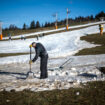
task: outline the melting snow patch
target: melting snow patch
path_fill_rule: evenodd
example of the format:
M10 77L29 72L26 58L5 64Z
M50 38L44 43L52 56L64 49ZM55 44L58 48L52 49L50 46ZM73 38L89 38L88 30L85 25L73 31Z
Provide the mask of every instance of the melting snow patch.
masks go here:
M71 87L80 87L81 82L82 83L85 84L86 82L100 80L105 80L105 77L101 77L100 75L100 71L98 69L94 69L92 72L92 68L95 68L91 66L92 67L86 68L88 69L84 71L84 68L82 67L77 68L68 70L65 69L60 71L58 70L53 71L49 71L49 77L46 79L40 79L36 77L34 78L20 79L14 78L13 74L12 76L6 75L4 75L0 81L1 82L0 86L0 90L1 92L4 88L7 92L8 91L14 90L13 89L17 91L21 91L25 89L27 89L33 91L41 91L57 89L67 89ZM79 72L78 73L79 68L81 71ZM39 72L37 72L38 74L39 76ZM11 81L8 80L10 79ZM77 95L79 94L78 92ZM3 83L2 81L3 79ZM15 76L16 77L16 74Z

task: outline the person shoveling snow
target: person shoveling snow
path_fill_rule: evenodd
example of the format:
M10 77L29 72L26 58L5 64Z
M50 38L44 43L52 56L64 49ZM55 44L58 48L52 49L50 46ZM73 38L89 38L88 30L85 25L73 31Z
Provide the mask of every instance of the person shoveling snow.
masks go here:
M47 67L48 55L48 54L44 46L40 43L33 42L30 46L30 49L32 46L35 50L36 54L34 58L32 59L34 60L30 60L29 63L30 65L38 59L38 57L42 58L40 60L40 68L41 74L40 75L40 79L44 79L48 77Z

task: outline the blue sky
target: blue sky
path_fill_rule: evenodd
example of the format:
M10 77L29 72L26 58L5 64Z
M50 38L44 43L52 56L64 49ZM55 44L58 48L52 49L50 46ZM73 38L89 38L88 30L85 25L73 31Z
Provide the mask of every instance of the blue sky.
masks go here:
M36 20L35 21L39 20L41 24L42 23L45 23L45 21L50 21L50 22L54 21L54 18L51 16L57 12L58 14L58 18L59 20L67 18L66 17L66 8L70 8L68 9L72 11L71 12L69 15L70 18L74 18L78 16L87 16L92 14L94 15L101 11L104 11L105 13L105 0L0 0L0 21L4 22L3 23L3 28L7 27L11 24L15 24L16 26L21 27L23 26L23 23L26 23L28 26L32 20Z

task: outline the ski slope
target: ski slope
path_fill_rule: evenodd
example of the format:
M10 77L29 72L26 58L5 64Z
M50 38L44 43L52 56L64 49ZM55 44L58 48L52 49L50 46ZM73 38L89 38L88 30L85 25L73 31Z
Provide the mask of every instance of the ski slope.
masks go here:
M25 37L38 35L39 34L47 33L56 32L64 30L66 30L65 26L64 28L60 28L56 30L56 29L44 31L31 33L27 34L17 35L16 36L12 36L12 39L17 38L21 38L21 36L25 36ZM71 26L67 29L73 29L80 28L93 25L102 24L100 23L105 23L105 21L102 21L98 22L90 23L82 25ZM8 39L8 37L4 37L3 39Z
M35 78L31 79L26 79L27 75L26 75L29 70L29 63L28 65L29 59L29 53L28 55L24 55L7 57L0 58L0 91L6 90L7 91L15 90L17 91L21 91L25 89L27 89L35 92L40 91L50 90L57 89L67 89L71 87L75 88L80 87L81 82L84 86L87 82L94 81L105 81L105 76L101 77L101 72L95 67L97 66L98 67L105 66L105 54L97 55L77 56L71 56L80 50L84 48L96 47L95 46L97 45L91 44L85 41L81 41L80 38L81 36L85 36L90 34L99 33L99 25L94 25L96 26L92 26L78 30L65 32L53 34L40 38L38 41L36 39L32 38L24 40L3 41L0 42L0 53L12 53L29 52L29 46L33 41L40 42L45 46L48 52L49 56L48 68L52 68L60 66L63 62L69 58L73 58L73 62L69 63L65 67L63 70L48 71L48 78L43 80L39 80L40 74L40 64L39 60L33 64L32 65L32 71L34 72ZM105 24L104 26L104 33L105 31ZM34 52L34 48L33 51Z
M39 42L43 44L47 50L50 58L54 58L63 57L69 56L74 54L80 50L84 48L86 48L95 47L96 45L88 43L89 42L84 41L80 41L80 37L83 36L87 35L88 34L98 33L99 32L99 28L97 24L96 26L92 26L87 28L82 29L73 31L65 32L54 34L49 35L39 39L40 40L36 41L36 39L33 38L25 40L21 40L5 41L1 41L0 44L0 53L24 53L29 52L29 45L33 42L35 41L35 42ZM21 55L21 56L8 57L4 58L0 58L0 64L11 63L15 62L16 63L21 62L19 63L23 62L27 62L29 60L29 56L25 55ZM105 24L104 26L104 33L105 31ZM33 48L33 52L35 52L34 50ZM34 57L34 54L33 55Z

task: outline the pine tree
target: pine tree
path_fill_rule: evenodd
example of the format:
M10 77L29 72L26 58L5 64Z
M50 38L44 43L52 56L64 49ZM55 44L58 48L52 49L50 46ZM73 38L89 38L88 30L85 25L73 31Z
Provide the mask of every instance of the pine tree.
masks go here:
M30 24L30 29L35 29L36 27L34 19Z
M9 29L9 30L13 30L20 29L18 27L13 24L10 24Z
M94 18L92 14L90 17L90 20L94 20Z
M40 28L40 24L38 20L36 23L36 28Z
M23 30L26 30L27 28L26 24L24 22L23 26Z
M44 27L48 27L48 23L46 21Z
M105 19L105 13L102 11L95 16L96 19L101 19L99 18L104 17Z

